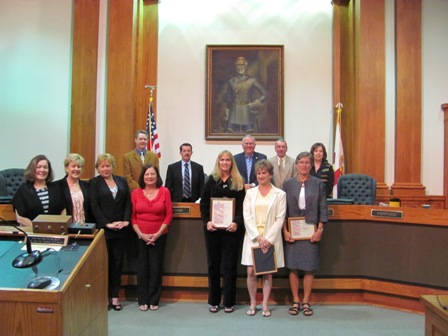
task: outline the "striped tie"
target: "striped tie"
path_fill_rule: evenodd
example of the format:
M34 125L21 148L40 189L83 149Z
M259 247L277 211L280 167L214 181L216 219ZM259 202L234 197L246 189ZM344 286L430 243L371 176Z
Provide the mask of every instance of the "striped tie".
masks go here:
M185 163L184 168L184 181L183 186L184 190L184 194L186 198L191 198L191 192L190 177L189 168L187 163Z

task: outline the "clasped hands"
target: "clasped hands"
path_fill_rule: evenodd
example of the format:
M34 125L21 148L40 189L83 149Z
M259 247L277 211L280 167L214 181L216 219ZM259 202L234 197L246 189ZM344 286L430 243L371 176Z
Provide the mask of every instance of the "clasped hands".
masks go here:
M266 238L262 237L260 237L258 241L259 245L260 246L263 253L266 253L269 249L271 247L271 243Z
M155 245L155 243L159 236L158 237L157 233L151 234L143 234L142 232L141 238L146 244L147 245Z
M236 223L232 222L226 229L226 231L230 232L234 232L236 231L238 227ZM219 229L212 223L214 222L209 221L207 224L207 230L213 232Z
M128 226L129 224L129 222L125 221L117 221L110 223L106 224L106 227L112 230L121 230L123 228Z

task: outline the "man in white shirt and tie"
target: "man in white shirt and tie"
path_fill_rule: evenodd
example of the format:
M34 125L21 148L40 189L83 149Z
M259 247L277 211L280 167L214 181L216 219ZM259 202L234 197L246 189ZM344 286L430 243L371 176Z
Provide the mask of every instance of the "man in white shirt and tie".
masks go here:
M294 162L294 158L286 155L287 149L287 143L282 137L275 142L274 148L277 155L272 157L268 159L274 166L274 173L271 183L276 187L282 189L284 181L288 179L297 175L297 171Z
M148 138L148 133L144 130L138 130L135 135L135 140L136 148L129 152L124 155L123 162L123 169L124 175L129 185L131 192L139 187L138 180L142 169L144 165L150 163L159 169L159 160L157 155L149 150L147 150Z
M255 187L258 183L256 177L254 169L256 163L263 159L267 159L266 155L255 151L256 144L255 139L252 135L245 135L242 141L243 152L235 155L234 158L237 165L238 169L244 180L245 190Z

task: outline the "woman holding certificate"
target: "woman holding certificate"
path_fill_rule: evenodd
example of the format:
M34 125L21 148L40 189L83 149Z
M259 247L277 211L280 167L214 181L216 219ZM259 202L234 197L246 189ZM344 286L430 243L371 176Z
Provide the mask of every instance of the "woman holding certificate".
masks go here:
M218 156L212 173L205 184L200 203L201 215L204 225L204 231L207 253L209 292L208 297L209 309L210 313L218 313L222 295L223 297L224 312L233 313L236 296L236 285L238 257L244 232L243 215L243 204L245 193L243 179L239 172L232 154L225 149ZM223 272L223 287L221 290L221 268Z
M252 256L252 247L260 247L263 253L267 253L271 248L275 253L275 261L276 267L284 267L284 259L282 237L281 231L284 221L286 209L286 196L285 192L275 187L271 183L271 179L273 175L273 166L271 162L267 160L262 160L257 162L254 168L258 184L257 187L247 190L243 208L244 220L246 231L243 245L242 260L242 264L247 266L247 285L250 297L250 307L246 313L249 316L254 316L256 311L257 276L255 273L254 262ZM267 317L271 316L271 312L268 307L268 303L272 285L272 273L262 275L263 298L262 307L262 316Z
M293 301L289 314L294 315L298 315L301 309L306 317L313 315L313 311L309 302L314 279L314 272L320 268L320 251L318 242L320 241L324 230L324 225L328 220L328 213L325 187L321 179L310 175L312 157L309 152L302 152L297 157L295 161L298 173L297 176L289 179L284 183L283 188L286 193L287 210L286 215L289 224L285 224L283 232L286 244L285 249L285 262L286 266L289 270L289 279ZM299 290L299 279L298 270L304 271L304 278L303 282L304 292L302 303L300 307Z

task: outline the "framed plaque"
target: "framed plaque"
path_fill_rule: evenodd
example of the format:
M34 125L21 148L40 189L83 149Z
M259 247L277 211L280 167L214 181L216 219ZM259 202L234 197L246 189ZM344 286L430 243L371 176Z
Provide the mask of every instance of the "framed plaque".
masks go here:
M211 218L211 222L218 228L226 229L233 221L234 217L235 209L235 198L211 198L210 210Z
M271 246L266 253L263 253L261 247L252 247L252 252L254 271L255 275L259 275L266 274L275 273L277 272L276 259L275 250L274 246Z
M312 236L316 230L316 225L314 224L307 224L305 221L305 217L289 217L288 220L288 228L292 238L295 240L307 240L311 239Z

